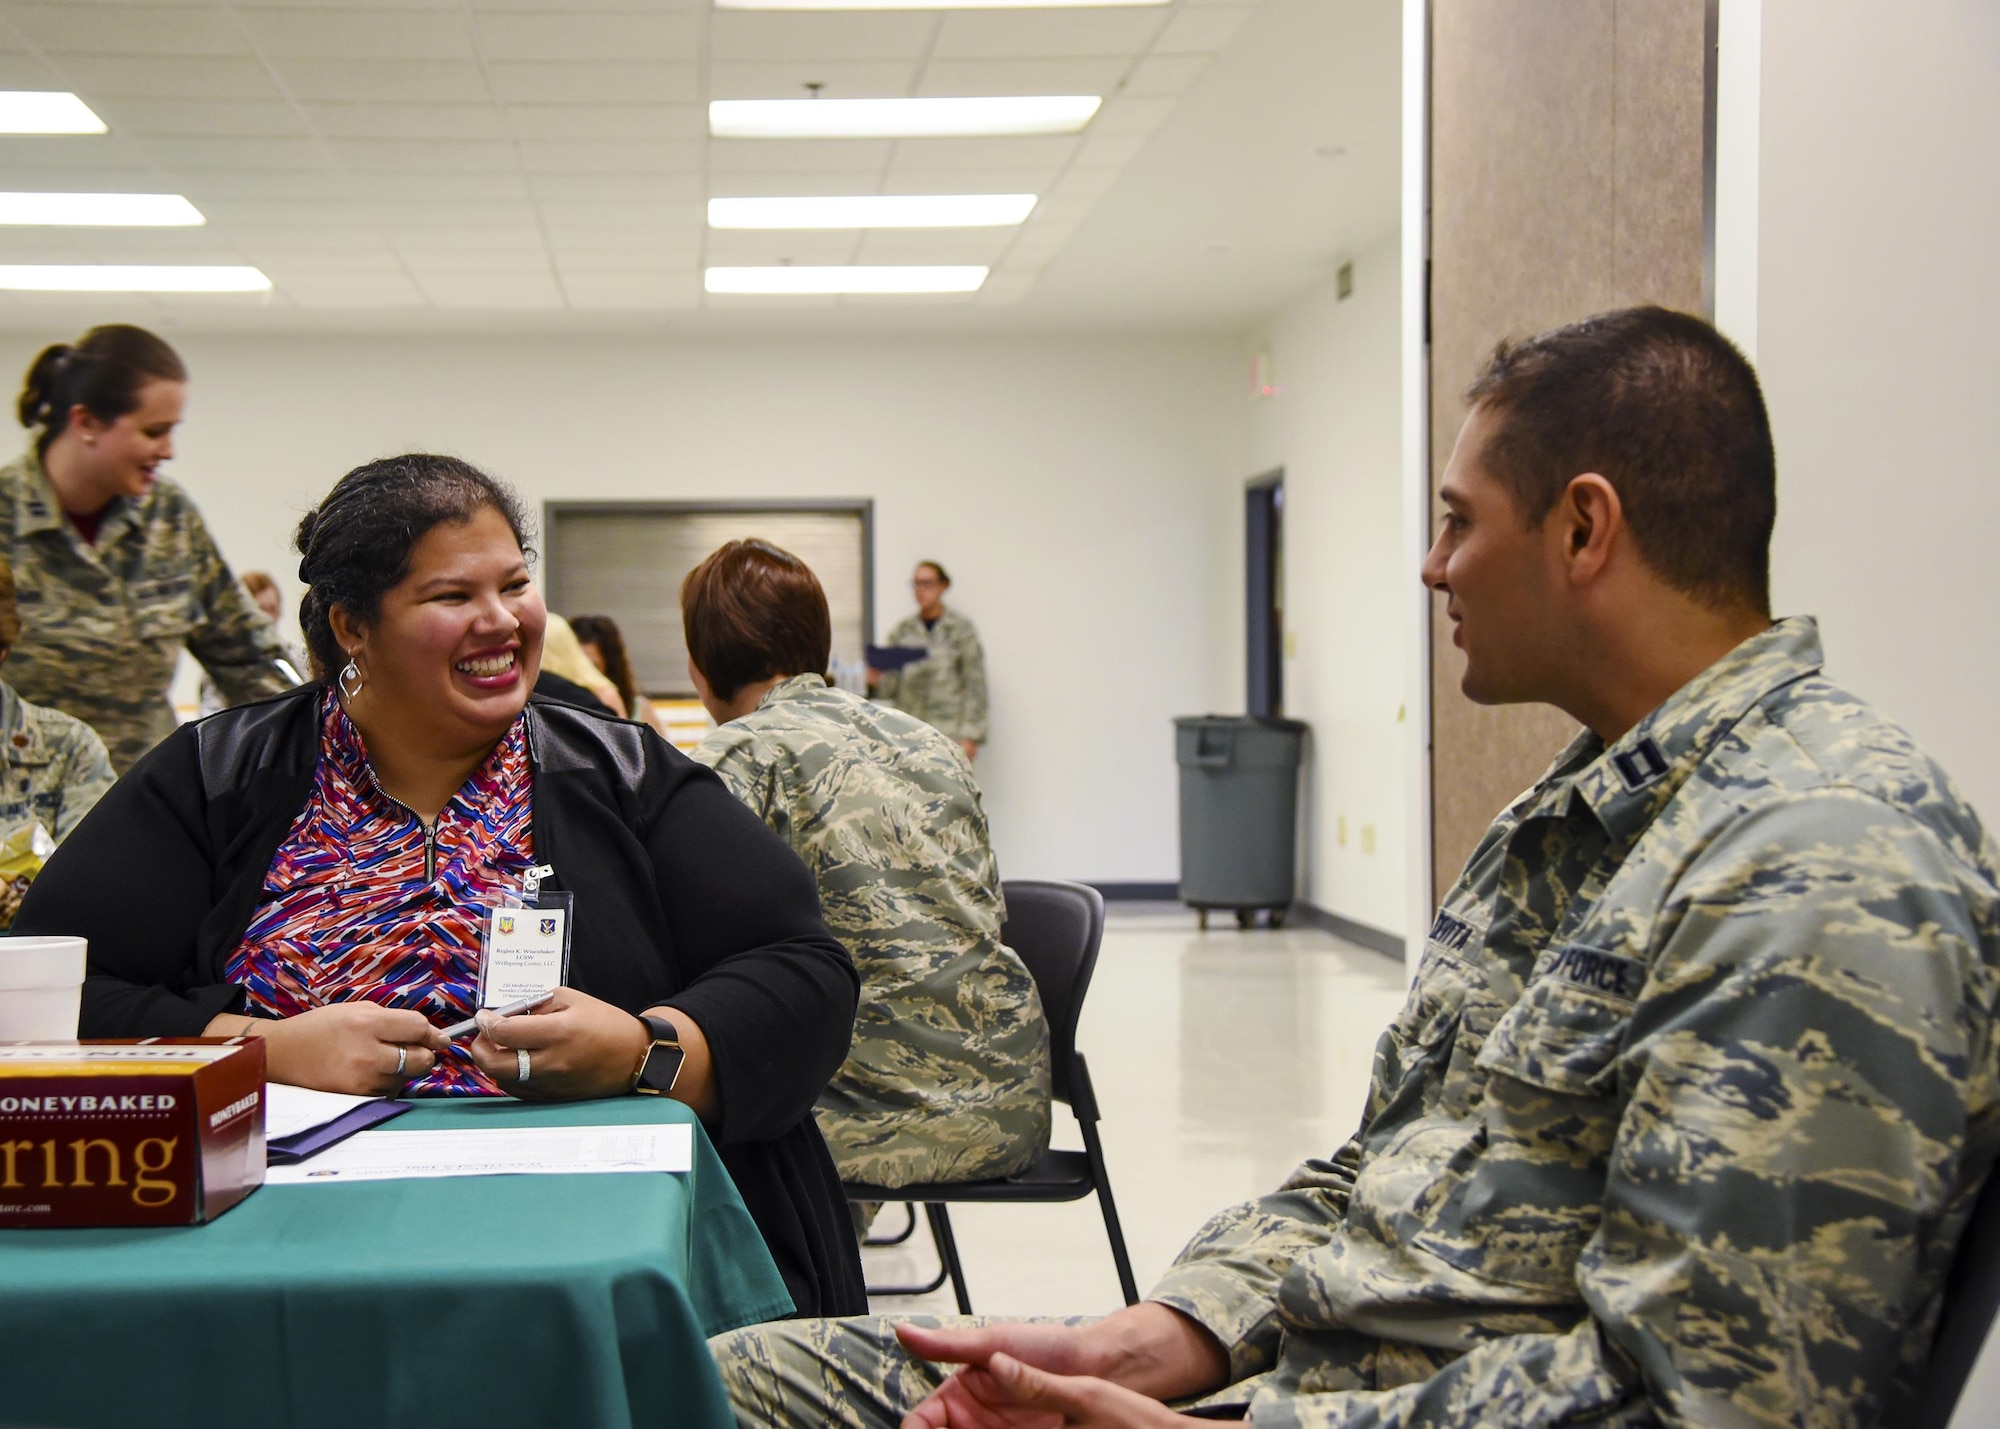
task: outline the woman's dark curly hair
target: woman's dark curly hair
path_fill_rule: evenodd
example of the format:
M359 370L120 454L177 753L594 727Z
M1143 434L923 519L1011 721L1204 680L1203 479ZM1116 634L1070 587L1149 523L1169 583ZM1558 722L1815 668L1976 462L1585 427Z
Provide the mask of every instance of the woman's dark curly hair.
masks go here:
M357 623L369 624L378 617L382 596L408 575L412 547L438 524L469 522L482 508L497 511L507 522L525 556L530 552L525 514L516 495L507 486L468 463L449 456L415 453L377 460L351 470L299 524L293 543L301 558L298 575L307 588L301 603L301 619L315 676L329 679L348 659L332 632L331 611L338 605Z

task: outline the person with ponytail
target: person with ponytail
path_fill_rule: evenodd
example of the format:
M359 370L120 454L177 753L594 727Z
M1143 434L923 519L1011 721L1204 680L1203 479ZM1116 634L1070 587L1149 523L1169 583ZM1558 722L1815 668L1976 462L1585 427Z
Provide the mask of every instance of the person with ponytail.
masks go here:
M233 576L188 494L159 471L171 457L186 398L187 369L167 342L136 326L108 325L42 351L29 369L16 412L33 439L20 459L0 469L0 544L15 573L23 631L9 662L10 681L24 698L80 718L101 736L120 774L175 728L168 695L180 649L187 648L230 704L261 698L291 688L278 631Z

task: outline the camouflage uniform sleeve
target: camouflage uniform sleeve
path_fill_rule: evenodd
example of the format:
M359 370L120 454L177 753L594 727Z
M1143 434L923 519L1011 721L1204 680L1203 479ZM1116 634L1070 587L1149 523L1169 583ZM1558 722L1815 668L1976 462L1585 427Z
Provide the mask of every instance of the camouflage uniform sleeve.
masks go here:
M983 645L974 629L967 627L963 646L959 652L964 700L961 728L955 733L957 738L983 744L988 740L988 689Z
M268 620L233 575L197 514L191 512L190 555L195 568L195 588L202 611L202 620L188 631L185 644L229 704L238 704L280 693L293 687L275 663L286 654L276 627Z
M1508 1020L1552 1016L1531 994L1502 1020L1480 1055L1548 1102L1552 1121L1574 1094L1606 1091L1597 1074L1633 1089L1611 1150L1602 1221L1578 1262L1577 1282L1589 1314L1570 1333L1513 1335L1478 1347L1428 1379L1385 1392L1256 1397L1253 1423L1319 1429L1469 1429L1486 1424L1871 1427L1923 1370L1897 1349L1928 1342L1903 1330L1924 1316L1985 1169L1964 1167L1967 1129L1996 1115L1996 1055L1989 1007L1968 1008L1966 985L1993 987L1963 870L1929 831L1890 806L1849 788L1830 786L1746 815L1701 853L1676 882L1659 925L1669 930L1622 1042L1580 1018L1569 1055L1558 1062L1509 1064Z
M116 778L104 743L94 730L80 721L73 721L60 758L60 780L61 800L55 828L50 831L59 844L113 785Z
M1279 1286L1291 1266L1331 1240L1345 1215L1360 1151L1358 1140L1348 1143L1331 1161L1311 1160L1297 1169L1276 1192L1219 1213L1198 1232L1146 1298L1172 1307L1208 1329L1229 1352L1232 1383L1266 1370L1274 1363L1282 1336L1277 1302Z
M760 755L757 738L732 724L713 729L691 752L691 757L710 768L720 776L733 795L768 825L773 823L773 811L780 806L773 762Z

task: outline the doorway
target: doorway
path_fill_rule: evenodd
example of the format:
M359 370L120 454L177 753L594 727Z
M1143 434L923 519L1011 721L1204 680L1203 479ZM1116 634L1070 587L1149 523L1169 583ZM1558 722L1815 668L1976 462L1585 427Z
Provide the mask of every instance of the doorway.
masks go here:
M1283 523L1284 493L1282 468L1251 480L1246 486L1245 503L1246 632L1247 714L1276 719L1283 716L1283 592L1284 588Z

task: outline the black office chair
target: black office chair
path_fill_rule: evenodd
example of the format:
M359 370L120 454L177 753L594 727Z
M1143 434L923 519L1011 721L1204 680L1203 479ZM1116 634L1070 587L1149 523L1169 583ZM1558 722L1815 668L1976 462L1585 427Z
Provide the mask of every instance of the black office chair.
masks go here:
M2000 1171L1990 1174L1977 1200L1948 1275L1940 1320L1915 1415L1901 1429L1946 1429L2000 1308Z
M927 1294L951 1280L960 1313L973 1313L946 1207L948 1202L1069 1202L1096 1193L1126 1304L1137 1304L1139 1296L1116 1212L1097 1128L1099 1113L1085 1060L1075 1047L1076 1028L1098 954L1104 926L1103 900L1095 889L1068 882L1021 880L1003 884L1008 913L1002 940L1018 954L1035 979L1050 1030L1053 1098L1069 1105L1081 1130L1085 1151L1051 1150L1023 1172L1001 1179L888 1188L849 1183L845 1188L849 1201L923 1204L941 1262L938 1276L927 1285L869 1287L871 1294L885 1296Z

